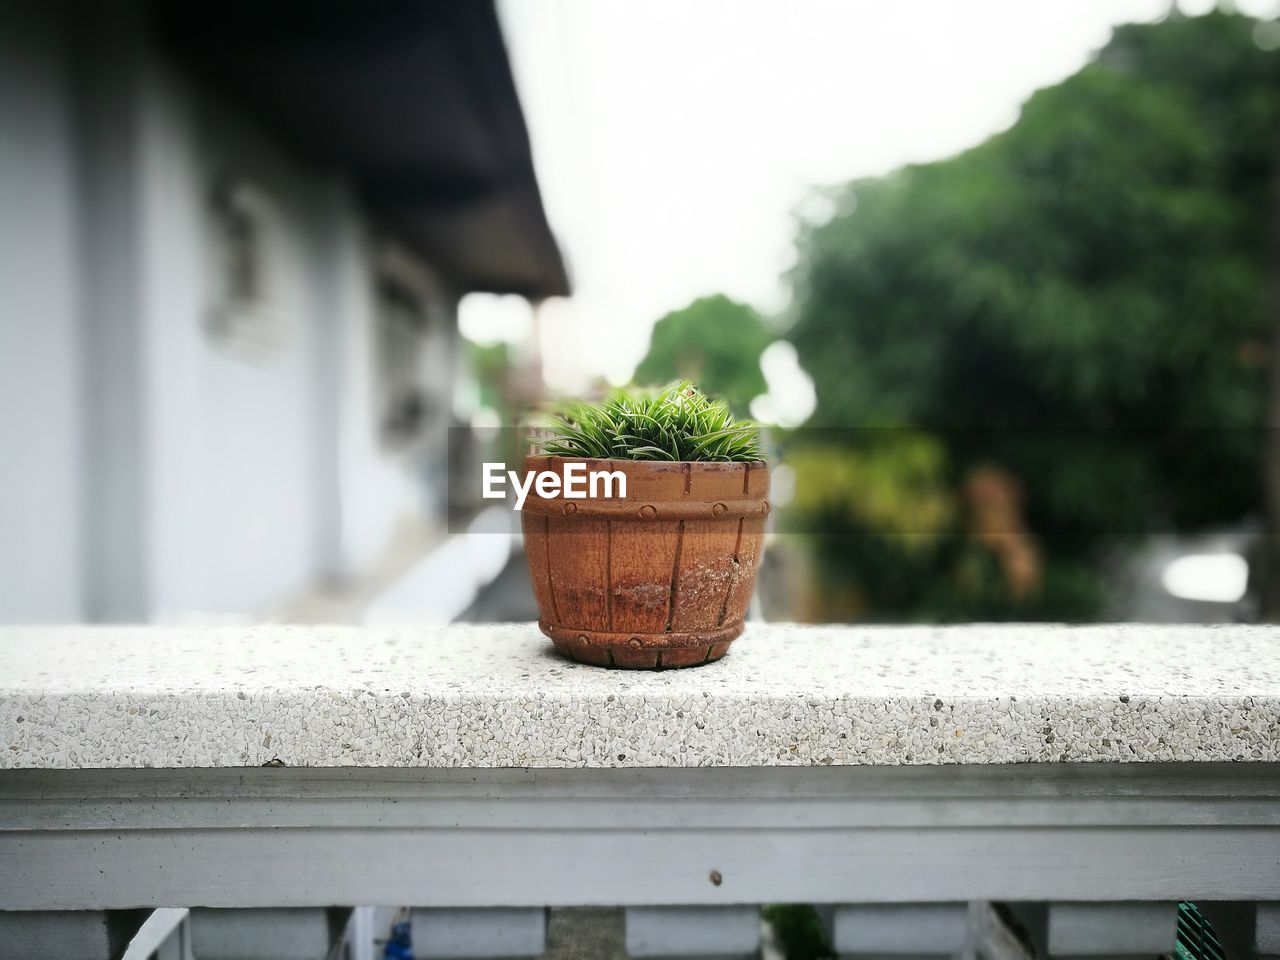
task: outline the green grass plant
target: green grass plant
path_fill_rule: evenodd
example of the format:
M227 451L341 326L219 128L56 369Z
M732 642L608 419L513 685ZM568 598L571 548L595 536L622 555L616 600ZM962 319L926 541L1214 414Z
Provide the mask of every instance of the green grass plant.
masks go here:
M747 462L763 460L759 429L751 421L736 421L724 401L709 398L688 381L681 381L651 393L617 391L599 403L577 403L543 421L540 433L531 438L540 453L571 458L711 462Z

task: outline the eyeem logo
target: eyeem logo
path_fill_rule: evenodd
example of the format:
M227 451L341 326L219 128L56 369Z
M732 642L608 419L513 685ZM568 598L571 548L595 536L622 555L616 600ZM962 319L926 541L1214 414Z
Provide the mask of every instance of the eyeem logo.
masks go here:
M531 489L542 499L553 499L560 497L571 499L602 498L626 499L626 476L622 471L587 470L587 464L571 462L564 465L563 474L553 471L530 471L522 480L516 471L506 469L506 463L487 462L482 464L483 480L482 497L486 499L505 499L506 495L503 489L508 480L516 496L514 510L521 510Z

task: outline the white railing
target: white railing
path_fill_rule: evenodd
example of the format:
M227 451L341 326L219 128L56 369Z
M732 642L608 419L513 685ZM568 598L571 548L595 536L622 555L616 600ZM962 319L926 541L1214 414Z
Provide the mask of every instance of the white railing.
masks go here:
M1280 633L1267 628L1056 628L852 629L755 626L722 663L686 671L626 674L561 661L531 626L387 630L267 628L250 630L32 629L0 631L0 768L0 956L109 957L373 957L382 928L361 905L409 906L415 957L538 956L547 942L546 907L622 906L630 956L751 956L761 950L759 904L816 903L840 955L1153 956L1173 949L1179 901L1195 901L1238 957L1280 953Z

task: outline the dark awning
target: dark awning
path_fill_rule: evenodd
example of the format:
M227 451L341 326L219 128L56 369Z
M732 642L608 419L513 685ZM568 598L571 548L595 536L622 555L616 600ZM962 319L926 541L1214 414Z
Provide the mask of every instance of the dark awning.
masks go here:
M546 220L532 164L528 136L492 0L344 0L337 2L239 0L210 4L163 0L154 6L163 34L177 56L315 164L340 171L355 180L373 217L445 272L458 291L516 292L534 299L569 293L565 266Z

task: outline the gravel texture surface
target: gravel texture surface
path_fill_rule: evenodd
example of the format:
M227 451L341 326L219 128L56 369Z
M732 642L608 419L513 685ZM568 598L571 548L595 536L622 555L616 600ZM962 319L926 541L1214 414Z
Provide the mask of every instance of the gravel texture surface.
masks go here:
M658 672L611 671L560 659L533 623L415 628L265 627L242 628L42 627L0 629L0 768L236 767L276 761L303 766L551 767L995 763L1034 761L1280 761L1280 629L1260 626L971 626L946 628L842 627L752 624L724 661L693 669Z

